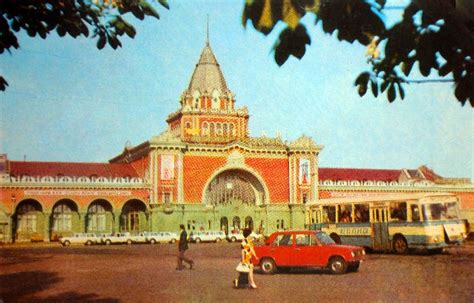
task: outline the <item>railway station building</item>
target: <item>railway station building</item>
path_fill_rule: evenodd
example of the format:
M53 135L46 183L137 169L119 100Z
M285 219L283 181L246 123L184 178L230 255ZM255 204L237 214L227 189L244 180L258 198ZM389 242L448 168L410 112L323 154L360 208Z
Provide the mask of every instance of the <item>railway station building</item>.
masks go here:
M400 192L450 192L458 194L466 217L474 218L474 187L469 179L443 178L425 166L414 169L387 170L377 169L321 168L318 163L324 147L305 134L290 143L279 137L251 137L248 129L249 115L247 108L236 106L235 96L227 85L219 64L210 46L207 42L192 73L189 83L179 98L179 109L167 117L168 129L138 145L125 147L122 153L103 163L13 161L3 154L0 159L0 242L41 241L52 241L75 232L110 233L115 232L176 231L182 222L189 230L223 230L227 233L247 227L265 234L288 228L302 228L309 222L307 208L324 198Z

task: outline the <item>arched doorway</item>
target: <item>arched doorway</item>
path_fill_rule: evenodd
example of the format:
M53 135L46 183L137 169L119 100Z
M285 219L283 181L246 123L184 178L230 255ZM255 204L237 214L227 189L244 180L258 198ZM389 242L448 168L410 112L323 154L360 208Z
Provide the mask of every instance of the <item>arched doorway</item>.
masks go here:
M142 201L138 200L130 200L123 206L121 215L120 220L120 231L133 232L145 231L148 226L148 217L146 205Z
M221 217L220 221L220 225L222 232L223 230L226 235L229 233L229 227L228 218L226 217Z
M52 241L56 241L62 236L69 236L75 231L79 231L79 222L78 207L72 200L64 199L57 202L53 208L50 220L50 227L51 233L50 238Z
M230 169L220 173L211 180L207 186L204 199L206 203L214 206L236 204L241 204L251 206L261 205L264 204L265 198L265 191L263 186L259 179L250 172L245 170L237 169Z
M248 216L245 219L245 228L248 228L252 230L254 229L254 225L252 217Z
M13 221L13 232L14 236L13 238L17 241L40 241L44 240L44 217L42 212L42 208L41 204L37 201L32 199L27 200L23 201L17 206L14 216Z
M237 233L239 232L241 228L240 223L240 217L236 216L233 217L232 232L237 232Z
M106 200L101 199L96 201L92 202L88 208L86 223L86 231L96 233L108 233L112 232L113 228L113 218L112 207L110 203Z

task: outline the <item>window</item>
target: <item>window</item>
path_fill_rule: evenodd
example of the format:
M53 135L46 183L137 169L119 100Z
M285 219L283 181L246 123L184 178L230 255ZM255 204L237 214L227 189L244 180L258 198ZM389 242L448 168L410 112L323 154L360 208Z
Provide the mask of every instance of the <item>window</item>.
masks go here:
M352 209L352 205L339 205L339 207L338 218L340 223L348 223L352 222L352 215L351 217Z
M192 128L191 127L191 123L190 122L186 122L185 124L185 128L188 129Z
M303 193L302 196L302 203L305 204L307 203L307 198L308 194L307 193Z
M234 126L231 122L229 125L229 134L230 136L234 136Z
M323 206L323 223L335 223L336 206Z
M216 126L216 134L218 135L222 135L222 127L221 123L217 123Z
M277 230L280 229L284 229L284 220L282 219L277 219L276 222L276 226Z
M227 132L228 126L225 122L223 125L223 136L228 136L228 130Z
M163 193L163 202L165 205L169 205L171 202L171 193L167 192Z
M203 125L203 135L208 135L209 133L209 124L206 122L204 122Z
M106 230L106 211L104 207L102 205L98 204L94 204L89 208L88 215L88 231L95 232L101 232Z
M420 219L420 215L419 206L417 204L413 204L410 206L411 210L412 222L419 222L421 218Z
M68 204L62 203L61 203L54 208L53 213L53 223L52 225L53 231L71 231L72 229L72 211Z
M356 223L361 222L359 223L365 222L369 222L370 217L369 214L369 208L368 204L355 204L354 207L354 220Z
M296 245L299 246L308 246L312 245L311 242L312 244L311 238L309 234L296 234Z
M35 207L33 205L29 204L24 204L20 208L19 207L17 221L18 219L18 231L27 232L36 232L37 230L37 214L36 216L37 211Z
M274 240L272 244L272 246L292 246L293 244L292 234L287 234L283 235L278 235Z
M407 207L406 202L391 202L390 205L390 216L392 221L406 221L407 217L407 213L406 211Z
M215 130L214 132L215 127L214 123L210 123L210 136L214 136L215 132Z

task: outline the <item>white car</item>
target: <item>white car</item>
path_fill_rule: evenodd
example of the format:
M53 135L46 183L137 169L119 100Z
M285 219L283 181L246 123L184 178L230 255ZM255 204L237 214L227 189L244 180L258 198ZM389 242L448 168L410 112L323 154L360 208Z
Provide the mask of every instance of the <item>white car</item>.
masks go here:
M149 234L151 234L148 232L139 232L141 233L131 235L132 242L135 243L147 243L148 241L147 239Z
M227 238L223 231L198 231L196 232L192 232L190 239L191 241L196 243L205 242L219 242Z
M128 244L132 244L133 242L133 237L130 233L126 232L122 232L124 233L117 233L103 237L102 236L101 242L105 244L105 245L116 244L124 244L124 243Z
M74 233L72 236L68 237L60 237L59 242L64 246L68 246L72 244L80 244L89 245L96 244L100 242L100 238L95 235L96 234L90 233Z
M146 237L146 242L148 242L152 244L159 243L175 243L179 238L178 234L173 232L149 232Z
M227 237L228 241L232 242L241 241L244 239L242 232L238 232L240 233L229 233ZM259 241L263 239L264 239L264 235L255 233L256 232L250 232L252 233L248 236L251 237L255 240L253 241Z

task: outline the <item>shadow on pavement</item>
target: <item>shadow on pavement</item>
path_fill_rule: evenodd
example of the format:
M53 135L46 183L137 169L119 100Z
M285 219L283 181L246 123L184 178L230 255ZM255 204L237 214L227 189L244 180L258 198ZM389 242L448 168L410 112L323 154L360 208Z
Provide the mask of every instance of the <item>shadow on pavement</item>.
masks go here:
M53 287L57 283L64 279L59 278L57 273L41 271L30 271L28 272L22 272L0 275L0 302L119 302L119 299L105 298L98 298L98 295L93 293L81 294L74 292L67 292L44 298L36 298L35 295L37 293Z

